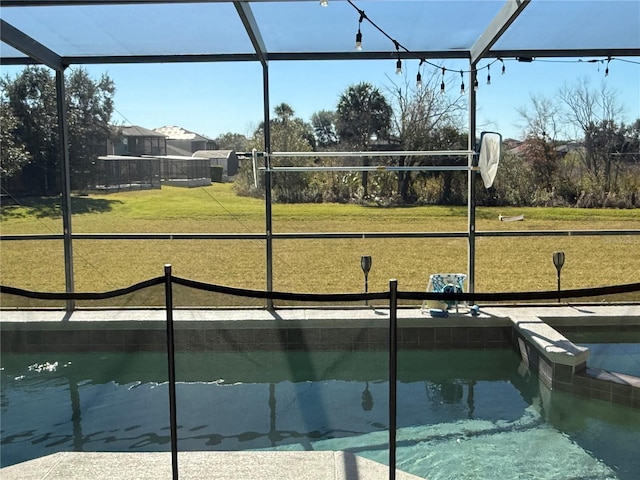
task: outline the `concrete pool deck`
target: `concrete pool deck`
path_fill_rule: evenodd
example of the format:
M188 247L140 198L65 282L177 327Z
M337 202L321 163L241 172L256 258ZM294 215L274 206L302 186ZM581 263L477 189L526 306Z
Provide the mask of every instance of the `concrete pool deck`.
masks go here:
M349 453L333 451L309 452L287 452L262 451L258 452L179 452L178 457L179 478L185 480L346 480L381 480L389 478L389 470L387 466ZM172 479L171 452L125 453L98 453L60 452L54 454L0 469L0 476L5 480L158 480ZM421 478L401 471L396 471L396 479L401 480L416 480Z

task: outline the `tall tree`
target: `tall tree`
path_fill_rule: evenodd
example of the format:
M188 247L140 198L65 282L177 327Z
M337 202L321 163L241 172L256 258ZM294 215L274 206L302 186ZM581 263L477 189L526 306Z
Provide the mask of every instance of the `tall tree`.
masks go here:
M466 104L462 96L451 97L441 92L439 71L434 70L429 74L422 75L422 86L417 86L405 76L403 83L391 82L387 89L392 100L393 112L392 120L394 133L401 148L405 150L439 150L466 149L466 138L462 133L462 114L466 112ZM426 175L408 171L398 173L398 191L403 203L412 203L418 198L414 188L414 179ZM422 165L435 162L446 163L464 161L466 164L466 159L457 158L408 156L399 158L399 166ZM446 171L432 174L442 178L443 186L440 202L452 204L453 180L455 172Z
M300 118L295 116L294 110L285 102L274 107L275 118L270 119L271 150L275 152L280 151L296 152L313 151L315 147L315 139L312 127ZM272 199L277 202L288 203L309 201L309 188L310 174L306 172L286 172L282 171L272 175ZM252 176L248 170L250 162L244 162L244 174L238 179L237 192L248 194L257 194L250 186L253 181ZM254 133L253 137L249 143L249 148L255 148L260 151L264 149L264 123L261 123ZM305 159L294 158L276 158L272 160L272 166L285 165L304 165Z
M242 152L248 149L248 144L249 140L245 137L247 136L237 133L228 132L218 136L214 141L218 149L225 150L231 150L235 151Z
M524 139L523 150L524 156L531 166L535 181L538 187L551 192L559 165L559 156L556 148L561 130L562 109L558 103L552 99L540 96L531 96L531 108L521 107L516 109L522 120L522 130Z
M369 83L363 82L348 87L340 96L337 107L337 133L340 141L348 147L359 150L367 150L374 137L377 141L388 140L389 135L392 110L386 98L380 90ZM364 199L368 196L368 182L369 176L367 171L363 171L361 179ZM369 165L369 158L363 157L363 166Z
M55 80L51 72L46 68L29 66L13 79L6 76L0 80L3 96L14 114L18 123L14 131L16 144L24 146L25 150L31 153L31 161L22 168L23 183L30 193L51 195L60 193L60 161L58 149L58 123ZM106 150L106 140L110 134L109 125L113 109L114 84L106 74L97 80L91 79L85 69L80 68L72 71L65 79L66 99L69 129L69 153L72 188L85 188L91 180L93 164L93 159Z
M69 153L71 173L71 186L75 189L84 189L90 187L95 183L93 166L98 155L106 153L106 142L112 134L109 126L114 107L113 102L113 96L115 92L115 84L105 73L97 80L92 79L84 68L73 69L66 79L66 96L68 111L69 137Z
M56 90L54 78L45 67L27 67L13 79L8 76L3 77L0 81L3 96L18 122L14 132L16 145L22 145L31 155L30 162L22 168L23 185L30 192L36 194L54 194L59 192L59 177L57 170L58 145L57 137Z
M31 158L24 145L16 142L15 132L18 127L18 122L9 105L4 99L0 99L0 144L1 148L0 163L0 172L3 179L9 178L13 176L21 170L23 166L29 162Z
M378 139L388 139L391 122L392 109L384 95L370 83L363 82L348 87L340 96L337 107L337 134L341 141L355 148L363 149L369 145L371 136L376 135Z
M617 93L604 83L598 89L592 88L588 80L584 79L573 86L563 86L559 92L559 98L565 104L567 122L577 127L578 133L584 140L584 152L582 159L586 169L605 194L612 189L612 176L614 164L617 160L616 151L616 139L619 135L622 124L621 119L623 108L619 102Z
M338 138L336 130L336 118L337 120L336 112L328 110L321 110L312 114L311 121L317 142L318 147L327 148L334 146L338 143Z

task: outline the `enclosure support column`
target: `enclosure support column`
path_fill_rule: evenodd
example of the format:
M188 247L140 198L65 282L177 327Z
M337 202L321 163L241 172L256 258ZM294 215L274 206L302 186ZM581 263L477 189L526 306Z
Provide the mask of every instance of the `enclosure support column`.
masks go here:
M469 155L468 162L468 263L468 279L467 288L470 293L475 292L475 223L476 219L475 204L475 189L474 185L475 177L475 173L472 169L474 161L474 155ZM469 121L468 144L468 148L471 152L476 150L476 99L475 82L477 78L477 74L476 65L472 63L470 68L469 87Z
M165 277L165 295L166 317L167 346L168 368L168 375L170 426L172 469L172 480L178 480L178 455L176 394L175 359L173 319L172 276L172 272L171 265L165 265L164 269Z
M59 149L59 157L61 165L61 201L63 224L63 231L65 274L65 293L74 293L74 281L73 262L71 209L70 182L70 169L68 143L68 124L64 74L64 70L56 70L56 82L58 125ZM74 300L66 300L66 310L70 312L74 310L75 306Z
M271 150L270 135L270 118L268 65L263 63L263 93L264 119L265 181L265 203L266 225L266 272L267 292L273 292L273 247L272 224L271 174L271 161L270 154ZM267 309L273 310L273 301L270 297L267 301Z
M390 304L389 311L390 315L389 336L389 480L395 480L396 476L396 436L397 414L397 316L397 280L393 279L390 282Z

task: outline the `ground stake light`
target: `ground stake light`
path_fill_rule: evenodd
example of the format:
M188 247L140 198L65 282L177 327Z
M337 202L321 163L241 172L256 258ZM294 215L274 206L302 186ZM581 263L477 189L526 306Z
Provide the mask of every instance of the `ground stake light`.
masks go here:
M565 256L564 252L559 251L553 253L553 263L556 268L557 272L557 289L559 294L561 288L561 270L564 264L565 260ZM558 302L562 301L558 297Z

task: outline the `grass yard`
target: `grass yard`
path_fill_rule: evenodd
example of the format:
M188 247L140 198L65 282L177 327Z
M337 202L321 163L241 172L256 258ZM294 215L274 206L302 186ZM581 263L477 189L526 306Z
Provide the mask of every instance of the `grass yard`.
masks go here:
M273 289L281 291L334 293L362 291L364 282L360 266L360 255L372 255L373 265L369 278L369 291L387 290L389 278L397 278L400 290L425 290L430 273L467 271L467 239L357 239L274 240ZM74 270L76 291L103 291L119 288L163 274L163 264L172 263L174 275L201 281L262 290L266 288L265 243L259 240L74 240ZM562 276L562 288L580 288L640 282L640 236L576 237L476 237L476 292L555 290L556 274L551 253L560 249L567 254ZM231 184L216 184L192 189L169 187L153 190L73 197L73 233L265 233L265 208L262 200L235 196ZM467 228L467 207L440 207L379 208L332 204L290 204L273 206L273 232L465 232ZM640 229L640 210L547 208L477 208L476 231L539 230L587 230ZM57 240L32 240L28 241L5 241L0 244L1 284L41 291L64 291L63 243ZM58 199L29 199L18 206L3 206L1 234L58 234L63 231ZM183 289L175 300L182 305L204 305L236 302L219 298L203 299L201 294ZM498 215L525 215L524 222L500 222ZM145 297L125 300L130 305L148 305L155 293ZM12 304L11 299L5 298L3 304Z

